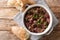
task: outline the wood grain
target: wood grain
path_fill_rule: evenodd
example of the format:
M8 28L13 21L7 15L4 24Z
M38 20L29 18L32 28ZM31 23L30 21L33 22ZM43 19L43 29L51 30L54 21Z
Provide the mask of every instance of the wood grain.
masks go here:
M14 26L18 26L18 24L14 21L10 19L8 19L0 18L0 31L10 31L10 28Z
M46 36L45 36L40 40L60 40L60 0L44 0L46 1L48 5L51 9L55 15L59 22L58 25L56 25L53 31L50 35Z
M60 7L60 0L46 0L47 4L51 7L55 7L53 6L57 7Z
M58 28L60 23L59 19L60 21L60 7L59 3L60 5L60 0L46 0L46 2L49 6L50 8L53 12L57 19L58 19L59 23L57 26Z
M15 35L8 31L0 31L0 40L19 40Z
M18 10L14 8L0 8L0 18L9 18L10 19L14 17L18 12Z

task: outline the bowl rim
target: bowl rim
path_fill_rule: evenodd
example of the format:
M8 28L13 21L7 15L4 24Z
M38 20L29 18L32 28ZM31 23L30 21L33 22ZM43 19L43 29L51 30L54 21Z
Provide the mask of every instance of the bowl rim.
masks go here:
M23 13L23 23L24 25L23 25L27 32L33 35L41 35L45 34L49 31L52 26L53 18L52 20L52 15L49 9L43 5L37 4L33 5L32 5L27 8L26 9ZM24 17L26 13L30 8L35 7L37 6L42 7L43 7L48 13L50 17L50 22L48 26L43 32L39 33L35 33L31 32L27 29L24 23Z

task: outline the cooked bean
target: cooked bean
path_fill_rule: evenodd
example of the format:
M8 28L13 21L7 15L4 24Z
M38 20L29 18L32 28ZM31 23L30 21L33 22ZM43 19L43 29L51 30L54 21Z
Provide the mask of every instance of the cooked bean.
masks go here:
M26 27L30 32L39 33L44 31L48 26L50 22L50 18L49 15L45 9L41 7L34 7L30 9L26 12L24 19L24 22Z

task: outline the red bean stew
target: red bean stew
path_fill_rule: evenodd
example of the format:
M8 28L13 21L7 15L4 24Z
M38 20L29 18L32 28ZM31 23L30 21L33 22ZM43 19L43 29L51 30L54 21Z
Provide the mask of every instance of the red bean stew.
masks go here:
M43 32L48 26L50 22L50 17L48 13L44 8L40 7L34 7L30 9L29 9L26 13L24 17L24 23L26 27L30 32L39 33Z

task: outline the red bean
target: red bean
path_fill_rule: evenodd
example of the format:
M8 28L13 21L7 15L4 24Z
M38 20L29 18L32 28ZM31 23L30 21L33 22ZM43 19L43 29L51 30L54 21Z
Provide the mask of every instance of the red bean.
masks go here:
M50 22L50 18L47 18L47 22L49 23Z
M45 13L44 17L49 18L49 17L48 13Z
M25 17L25 19L28 19L26 21L24 20L25 25L29 31L36 33L38 33L43 32L46 28L46 26L47 28L50 22L50 18L49 15L45 9L41 7L34 7L30 9L26 12Z
M41 20L42 24L44 22L44 18L42 18Z

